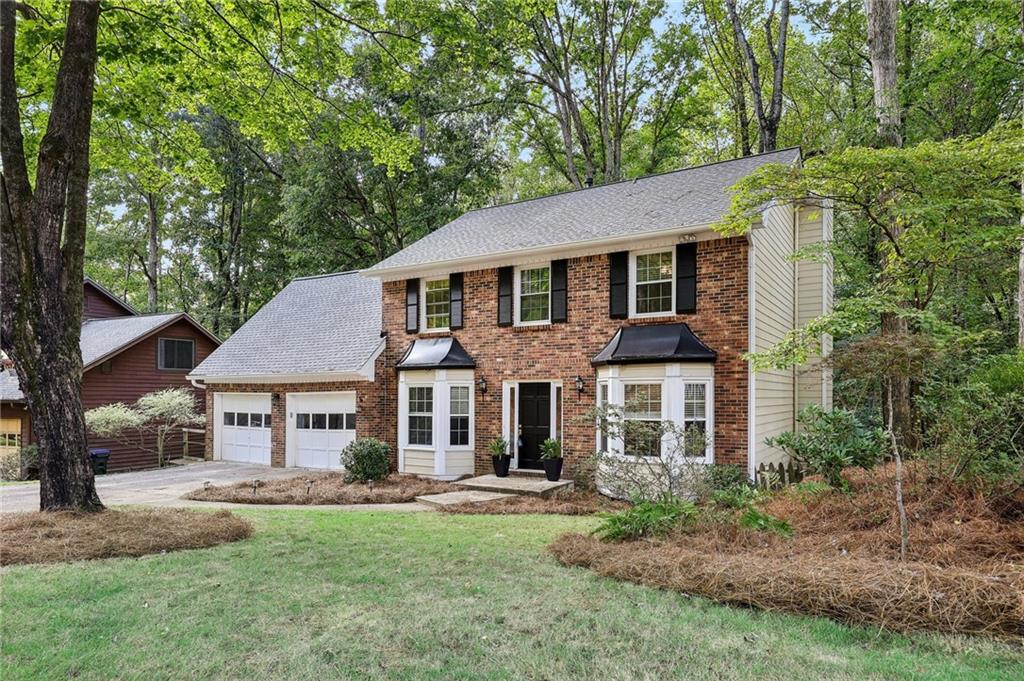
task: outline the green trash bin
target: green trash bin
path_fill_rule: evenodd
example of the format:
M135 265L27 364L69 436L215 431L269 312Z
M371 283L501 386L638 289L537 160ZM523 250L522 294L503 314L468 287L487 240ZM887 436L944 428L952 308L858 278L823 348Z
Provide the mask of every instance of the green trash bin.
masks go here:
M90 457L94 474L107 474L107 466L110 453L110 449L94 448L89 450Z

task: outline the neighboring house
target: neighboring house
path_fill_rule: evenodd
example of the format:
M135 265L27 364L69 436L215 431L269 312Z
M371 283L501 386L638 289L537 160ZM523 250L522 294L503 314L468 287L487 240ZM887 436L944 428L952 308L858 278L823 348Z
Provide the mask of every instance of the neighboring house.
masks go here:
M736 464L749 470L784 455L764 444L765 438L794 427L797 407L831 401L831 379L816 360L804 368L753 373L743 354L769 348L792 329L830 309L832 272L829 261L792 261L795 250L831 238L831 208L814 204L768 205L748 236L724 238L710 229L729 208L729 187L765 163L800 163L800 150L790 149L469 212L366 271L294 281L191 375L207 384L208 457L267 462L277 466L336 465L340 447L356 435L380 437L393 445L398 471L448 479L489 470L488 442L501 435L513 442L513 468L540 468L540 442L549 437L562 439L568 470L598 448L643 457L666 444L655 442L617 442L601 436L588 414L599 404L642 406L630 418L669 421L706 433L707 447L689 453L695 461ZM271 434L252 426L252 417L271 412Z
M83 283L83 319L80 344L83 358L82 398L85 409L116 402L132 403L144 394L164 388L191 387L186 374L219 345L219 340L184 312L142 315L90 278ZM14 368L9 368L0 373L0 446L14 449L32 442L30 417ZM118 442L90 437L88 447L111 449L108 470L140 469L157 465L156 455ZM168 442L168 452L182 451L183 444L177 435ZM202 453L197 441L192 452L195 456ZM197 389L197 399L203 396Z

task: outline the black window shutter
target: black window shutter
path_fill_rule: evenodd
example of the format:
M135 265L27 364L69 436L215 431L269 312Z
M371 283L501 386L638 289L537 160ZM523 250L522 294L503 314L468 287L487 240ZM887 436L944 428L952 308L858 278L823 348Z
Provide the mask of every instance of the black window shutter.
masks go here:
M697 308L697 243L682 243L676 246L676 313L695 313Z
M554 323L563 323L567 321L567 260L561 259L552 261L551 266L551 321Z
M629 256L628 251L609 253L609 282L610 286L609 297L609 317L614 318L626 318L628 314L628 268Z
M406 333L416 333L419 329L419 293L420 285L418 279L410 279L406 281Z
M454 273L449 275L449 292L450 314L450 328L454 330L463 328L463 300L464 278L463 273Z
M498 268L498 326L511 326L513 313L513 266Z

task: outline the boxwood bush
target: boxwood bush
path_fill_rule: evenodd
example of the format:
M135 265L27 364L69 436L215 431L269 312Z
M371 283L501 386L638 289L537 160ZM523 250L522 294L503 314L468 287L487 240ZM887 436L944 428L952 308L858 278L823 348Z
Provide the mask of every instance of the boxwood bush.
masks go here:
M389 475L390 469L389 457L390 451L389 445L375 438L361 438L355 440L344 448L341 453L341 462L345 469L347 481L365 483L384 479Z

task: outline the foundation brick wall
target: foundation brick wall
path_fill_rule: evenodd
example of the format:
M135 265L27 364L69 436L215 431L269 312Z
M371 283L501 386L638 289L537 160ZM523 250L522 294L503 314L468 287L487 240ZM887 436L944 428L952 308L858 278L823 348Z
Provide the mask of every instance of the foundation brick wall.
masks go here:
M397 470L396 437L396 414L387 410L393 400L388 400L385 391L386 381L379 380L385 370L383 354L375 364L376 381L372 383L365 381L281 383L208 383L206 391L206 430L205 459L213 459L214 403L213 395L217 392L246 393L269 393L277 398L277 402L271 404L271 467L285 467L285 446L288 393L317 392L356 391L356 437L374 437L390 443L392 451L392 468Z
M477 474L489 472L491 465L487 444L502 433L502 380L563 382L563 438L567 475L571 477L576 462L592 454L595 448L594 426L583 418L595 405L596 372L589 362L622 325L658 324L676 321L686 322L701 339L719 354L715 367L715 462L747 466L748 366L741 356L748 350L748 242L742 237L702 241L698 247L698 312L643 320L609 319L609 270L607 254L574 258L568 261L568 322L543 326L500 328L497 324L497 269L464 272L464 328L452 333L476 362L475 379L485 378L488 388L484 395L476 387L475 440L476 446L475 465ZM405 332L405 281L391 281L383 283L383 311L387 345L383 358L387 367L377 373L379 396L388 425L385 439L394 447L397 428L397 375L394 367L416 337L434 337L438 334L410 334ZM576 375L584 378L584 392L578 395L575 386Z

